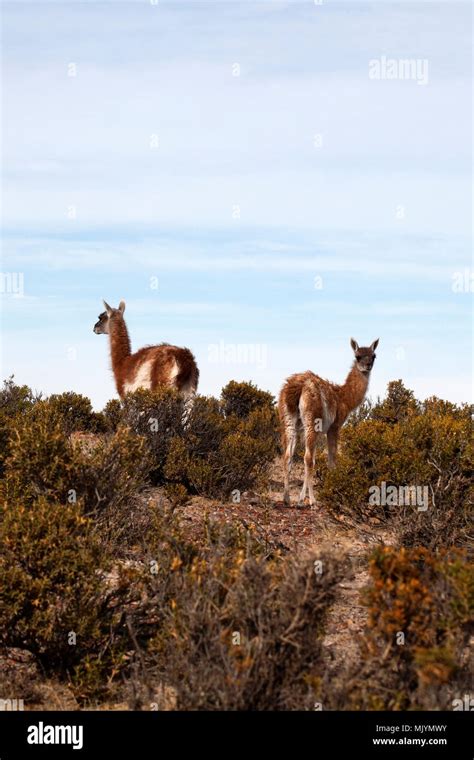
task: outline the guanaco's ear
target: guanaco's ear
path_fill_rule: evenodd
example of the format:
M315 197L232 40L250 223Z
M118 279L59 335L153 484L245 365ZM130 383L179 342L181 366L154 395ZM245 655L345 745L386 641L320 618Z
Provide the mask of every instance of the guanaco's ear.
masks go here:
M352 338L351 337L350 343L353 350L356 353L359 348L359 346L357 342Z
M120 301L119 307L118 307L121 313L123 314L126 306L125 301L121 300L123 301Z
M372 351L375 351L379 343L379 339L376 339L371 345L370 347Z
M113 311L112 307L104 300L103 301L108 317L110 317Z

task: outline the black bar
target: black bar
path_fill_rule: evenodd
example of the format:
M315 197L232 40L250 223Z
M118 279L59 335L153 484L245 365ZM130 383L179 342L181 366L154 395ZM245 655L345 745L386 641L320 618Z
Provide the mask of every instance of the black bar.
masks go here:
M473 760L473 717L470 711L397 713L389 712L267 712L263 713L173 712L120 712L116 711L80 712L27 712L0 712L0 760L16 760L23 757L54 758L130 757L137 760L148 755L152 758L169 757L188 752L193 759L197 752L221 758L238 755L243 758L260 751L267 759L270 753L287 747L294 754L303 752L310 758L354 757L389 758L402 756L410 758L452 758L456 760ZM31 744L26 739L67 739L79 746L81 738L79 729L82 725L82 747L74 750L72 744ZM71 727L58 735L51 726ZM436 731L435 726L446 728Z

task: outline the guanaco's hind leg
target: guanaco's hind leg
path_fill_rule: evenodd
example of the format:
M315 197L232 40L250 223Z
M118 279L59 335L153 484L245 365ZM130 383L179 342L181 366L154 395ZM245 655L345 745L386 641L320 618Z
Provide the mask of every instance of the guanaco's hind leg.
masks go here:
M290 506L289 481L292 467L292 463L297 441L297 415L289 413L286 409L282 414L282 439L283 459L284 481L284 488L283 501L286 506Z
M304 464L305 468L304 481L302 489L299 498L298 506L303 506L306 492L308 492L310 506L314 506L315 500L313 486L313 479L317 434L314 428L314 424L309 420L304 420L305 447Z

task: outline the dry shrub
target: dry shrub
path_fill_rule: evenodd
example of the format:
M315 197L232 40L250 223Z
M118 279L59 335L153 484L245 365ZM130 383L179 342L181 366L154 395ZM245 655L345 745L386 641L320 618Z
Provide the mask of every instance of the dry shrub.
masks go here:
M144 440L125 427L119 426L113 435L102 438L89 457L78 448L74 446L73 471L69 485L83 502L86 513L94 518L101 532L102 540L110 542L119 553L120 547L128 547L139 539L143 524L134 526L133 515L139 493L146 484L151 464Z
M100 433L105 432L106 426L104 418L102 414L93 411L92 405L89 399L82 395L74 392L64 392L64 393L51 395L38 406L44 406L52 417L56 418L62 429L65 434L70 434L77 431L96 433Z
M9 439L11 426L16 417L22 415L32 408L32 406L41 398L32 392L30 388L26 386L19 386L15 384L12 376L8 380L4 380L3 387L0 391L0 477L3 473L4 469L4 462L8 455L9 451Z
M18 498L4 503L0 515L0 542L2 546L0 557L1 592L0 597L0 639L2 646L25 648L33 653L47 670L61 669L66 670L85 652L94 647L99 625L97 598L101 589L101 582L96 570L102 560L100 545L91 530L91 521L84 517L80 504L66 504L53 501L42 496L29 503ZM70 632L76 637L76 643L71 643Z
M452 709L452 700L469 691L472 667L466 655L469 638L473 631L474 587L474 568L460 551L441 551L437 557L431 551L419 547L414 549L383 547L374 552L369 562L370 583L363 596L369 615L367 630L360 642L359 663L336 677L327 674L323 700L328 707L335 709L405 710L410 709Z
M441 540L446 546L465 543L468 536L468 515L471 503L472 442L470 413L467 407L458 407L432 399L421 408L413 399L410 391L403 392L397 384L397 402L379 404L379 410L370 417L342 429L341 449L337 468L331 471L327 469L323 455L317 457L317 470L321 483L319 497L323 505L336 516L343 515L350 521L366 522L371 518L378 520L390 520L395 523L402 544L433 546ZM380 486L383 481L387 487L417 486L428 489L429 505L426 511L419 510L417 505L379 505L370 503L371 487ZM400 397L405 400L405 406L401 405Z
M198 396L189 414L183 420L183 401L176 391L164 388L154 392L141 390L125 398L123 413L125 420L133 430L144 437L152 458L152 481L156 484L167 484L168 492L178 496L178 501L184 501L184 488L189 492L215 497L229 498L232 491L243 491L251 487L263 476L276 454L278 437L276 414L271 396L248 383L232 383L224 389L221 400Z
M2 546L0 557L0 651L13 647L32 653L47 677L53 676L67 682L77 700L84 704L109 697L115 679L133 662L133 648L126 622L127 610L136 600L126 575L121 575L118 583L110 585L106 579L112 563L94 521L84 515L82 503L66 504L42 496L26 502L18 497L10 498L2 504L0 511L0 542Z
M124 424L122 404L118 399L110 399L107 403L102 412L102 414L107 432L114 432L120 424Z
M431 502L428 511L423 511L406 507L399 509L394 522L395 538L397 545L410 548L420 546L425 547L436 553L440 547L460 546L472 550L473 531L472 526L472 488L468 481L468 477L466 473L456 477L447 495L437 493L435 503Z
M234 415L245 420L254 410L264 408L273 409L275 405L275 400L271 393L258 389L252 382L243 382L231 381L222 389L221 396L221 402L223 413L228 417Z
M145 484L150 466L144 440L126 428L120 427L113 435L101 437L90 452L84 451L80 444L74 445L64 432L57 415L47 406L37 404L34 415L24 415L18 419L10 432L10 453L6 465L5 479L2 485L3 493L20 496L27 503L41 496L62 503L75 503L81 501L84 513L93 517L100 526L103 543L111 541L118 549L126 537L125 545L136 539L130 532L130 513L138 492Z
M262 710L313 709L316 691L321 677L321 641L326 613L333 600L336 587L342 576L341 565L331 558L309 554L304 558L267 557L254 535L235 524L217 526L209 522L205 535L196 542L185 539L175 517L159 516L154 540L149 544L149 568L142 580L144 605L131 617L146 663L145 676L160 681L176 691L178 709L199 710Z
M190 416L185 437L173 440L166 464L165 475L168 480L182 483L192 492L215 497L229 498L232 493L245 491L250 488L263 477L276 454L277 448L276 423L274 411L268 408L254 409L245 420L236 417L224 418L220 409L214 399L198 398Z
M183 435L183 415L184 409L182 397L173 389L163 387L155 391L140 389L126 396L123 402L122 419L135 433L141 435L145 440L150 454L152 466L150 475L154 483L161 483L164 479L164 468L173 437Z

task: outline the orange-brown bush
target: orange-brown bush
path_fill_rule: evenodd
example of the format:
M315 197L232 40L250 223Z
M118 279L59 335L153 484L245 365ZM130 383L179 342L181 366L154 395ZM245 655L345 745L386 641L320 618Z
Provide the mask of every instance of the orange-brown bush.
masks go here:
M473 632L474 592L474 568L459 550L448 553L445 549L436 556L425 548L405 548L381 547L372 554L369 564L370 583L364 593L364 602L368 610L368 626L360 644L359 665L339 676L339 687L328 676L325 687L327 704L333 708L394 710L413 709L452 709L452 700L469 690L472 668L468 653L468 641Z

